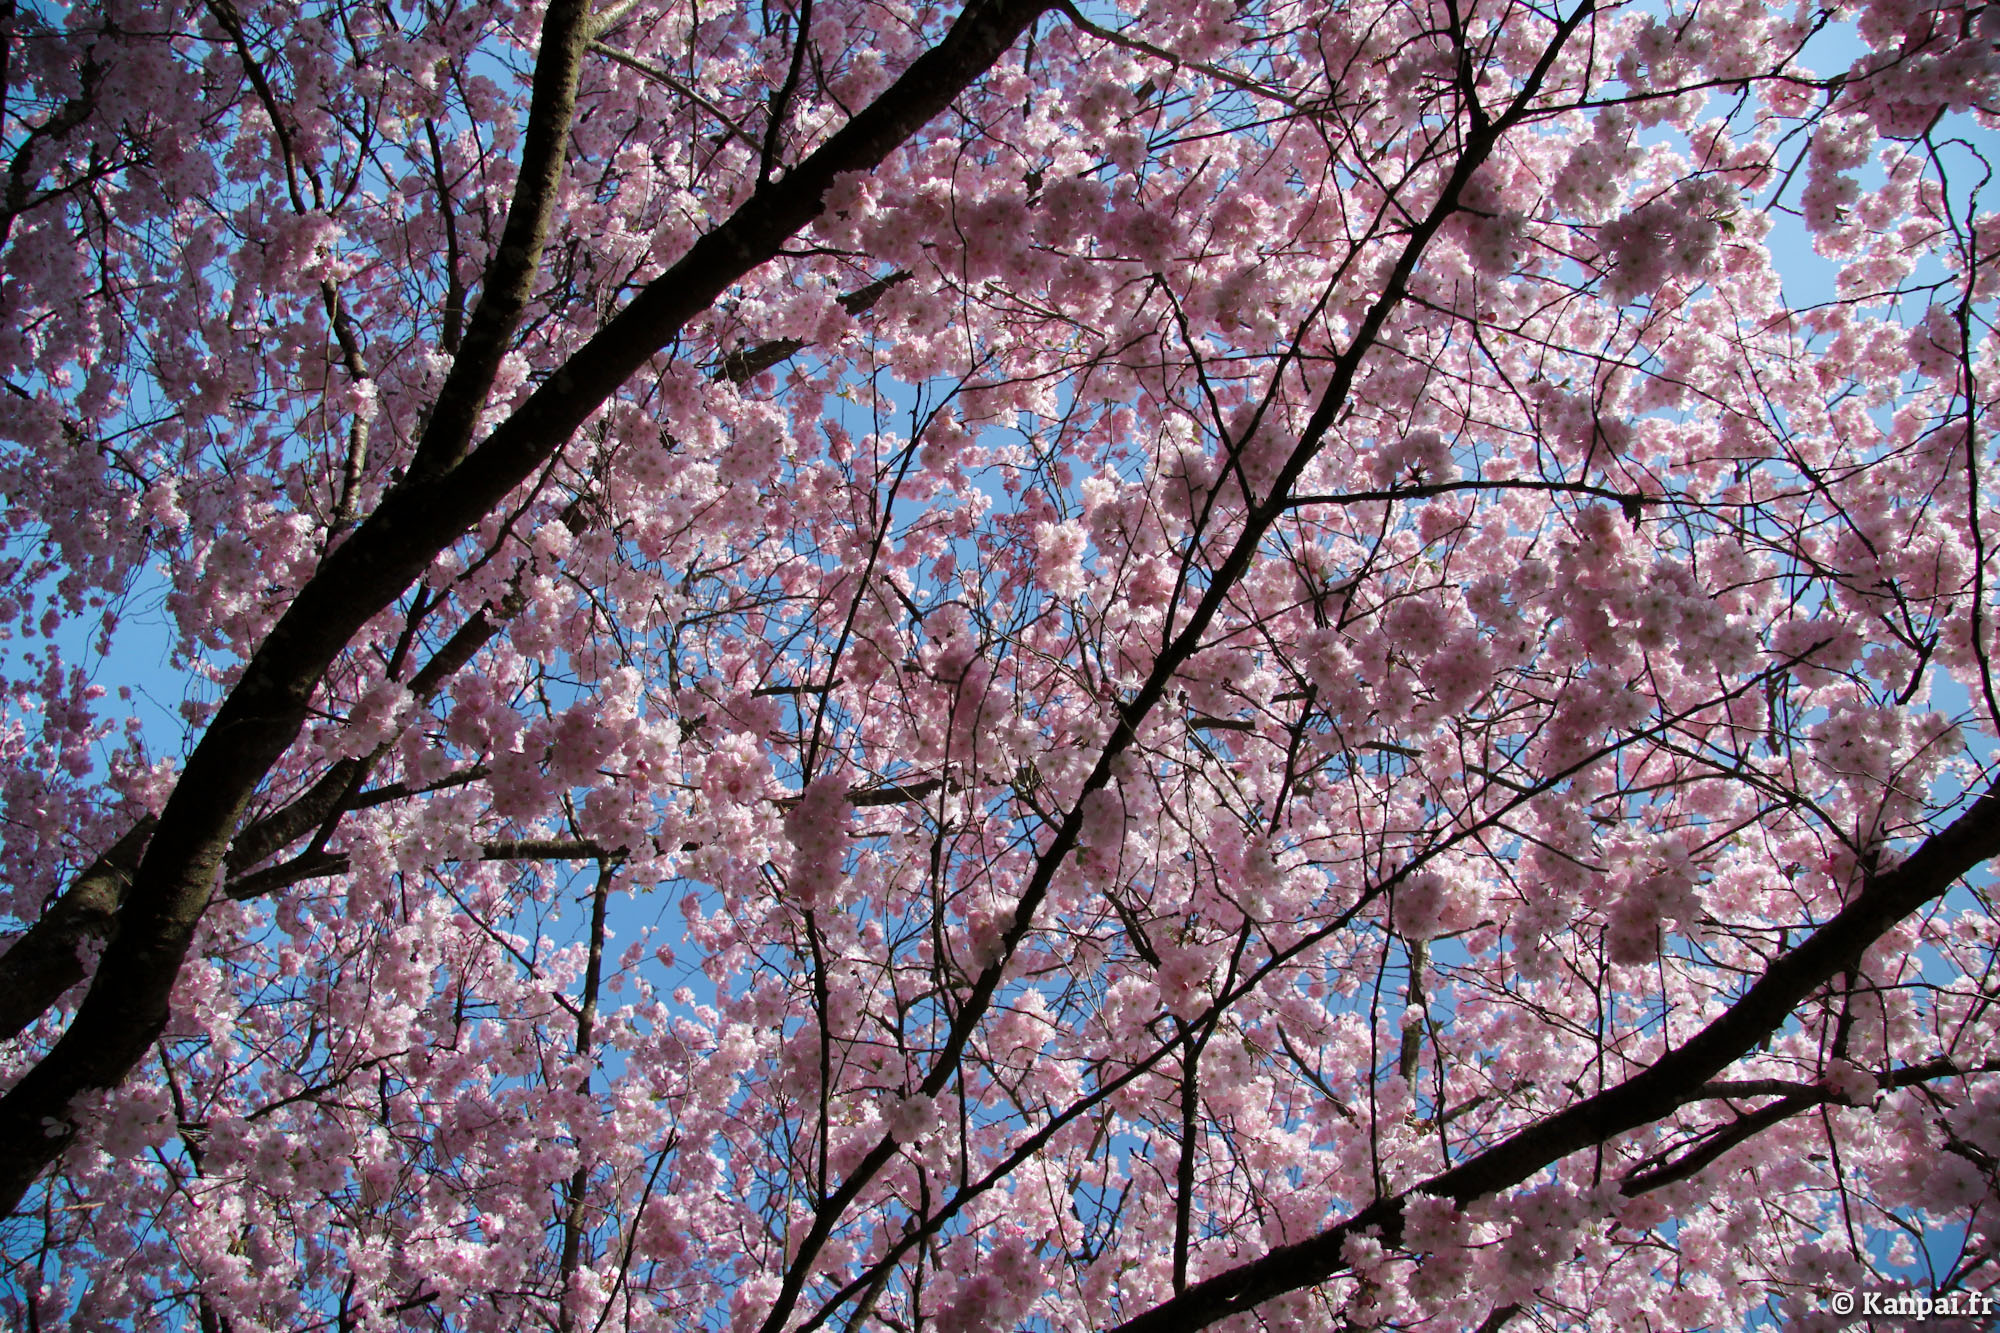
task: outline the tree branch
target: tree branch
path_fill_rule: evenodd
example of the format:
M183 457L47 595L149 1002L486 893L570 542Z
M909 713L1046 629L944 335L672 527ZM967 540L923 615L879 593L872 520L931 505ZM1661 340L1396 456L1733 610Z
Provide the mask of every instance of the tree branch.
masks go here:
M256 871L226 884L225 892L231 900L244 901L267 895L307 880L345 874L351 867L351 859L344 853L308 852L289 861ZM623 859L625 852L586 839L513 839L482 843L475 855L463 859L485 861L544 860L577 860L614 861Z
M84 979L85 970L80 951L86 943L106 936L156 822L151 816L142 819L92 862L0 958L0 1041L18 1035L68 989Z
M553 217L573 120L578 75L594 29L587 0L552 0L544 17L519 171L501 236L484 275L478 300L469 315L459 348L418 441L407 475L407 481L434 480L450 470L464 455L499 368L532 292Z
M1401 1238L1404 1205L1418 1193L1464 1203L1508 1189L1567 1156L1649 1123L1702 1094L1702 1086L1777 1030L1808 995L1857 961L1868 946L1925 903L1945 893L1958 878L2000 852L2000 785L1995 785L1949 826L1924 842L1905 862L1870 878L1848 907L1773 964L1740 998L1692 1039L1632 1077L1521 1130L1509 1138L1410 1190L1370 1205L1335 1227L1210 1278L1118 1327L1115 1333L1169 1333L1197 1329L1285 1293L1324 1282L1344 1269L1347 1238L1371 1229L1388 1245Z
M716 373L717 378L741 384L788 359L809 345L805 340L787 338L771 340L732 352L725 357ZM911 276L907 271L898 271L838 298L838 302L850 316L856 316L873 307L885 293Z

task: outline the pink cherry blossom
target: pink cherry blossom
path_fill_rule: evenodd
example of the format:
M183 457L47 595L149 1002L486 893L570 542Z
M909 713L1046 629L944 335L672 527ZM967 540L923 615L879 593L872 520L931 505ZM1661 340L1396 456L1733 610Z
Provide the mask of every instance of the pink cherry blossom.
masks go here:
M2000 937L1986 866L2000 844L1993 407L1995 11L1958 0L1869 0L1832 15L1748 0L1496 6L1411 0L709 4L83 0L0 15L0 1199L0 1323L10 1328L903 1330L1834 1326L1833 1293L1996 1288Z

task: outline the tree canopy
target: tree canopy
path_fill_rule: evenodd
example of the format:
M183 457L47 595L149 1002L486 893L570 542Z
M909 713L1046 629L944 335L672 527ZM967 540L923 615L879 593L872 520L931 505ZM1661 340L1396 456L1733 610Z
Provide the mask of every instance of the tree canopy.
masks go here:
M66 8L0 0L0 1204L0 1319L18 1328L1103 1330L1841 1327L1840 1292L1985 1292L2000 1279L2000 933L1984 863L2000 850L1992 422L2000 215L1989 211L2000 9L1959 0L1559 0L550 0L80 0ZM137 693L97 682L141 658Z

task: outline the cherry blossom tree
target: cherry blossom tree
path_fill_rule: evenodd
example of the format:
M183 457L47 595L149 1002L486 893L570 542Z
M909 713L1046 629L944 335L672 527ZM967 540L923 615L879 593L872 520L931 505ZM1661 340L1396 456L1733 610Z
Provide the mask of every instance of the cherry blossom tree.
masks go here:
M1986 211L2000 11L1968 0L1602 0L969 0L550 0L81 0L66 9L0 0L0 678L2 1319L16 1328L959 1330L1843 1326L1834 1292L1980 1293L2000 1285L2000 930L1983 864L2000 851L1991 424L2000 216ZM183 735L95 681L143 651Z

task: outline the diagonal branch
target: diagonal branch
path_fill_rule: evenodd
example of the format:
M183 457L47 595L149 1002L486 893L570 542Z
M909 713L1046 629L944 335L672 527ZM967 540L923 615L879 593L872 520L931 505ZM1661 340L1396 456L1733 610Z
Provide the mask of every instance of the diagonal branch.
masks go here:
M18 1035L68 989L84 979L85 970L80 951L88 942L106 937L155 823L148 815L93 861L0 958L0 1041Z
M1049 0L973 0L942 39L881 95L777 182L756 193L640 294L558 369L476 449L459 457L486 394L506 334L515 325L506 305L531 277L553 201L537 196L561 169L579 61L590 40L590 15L574 0L558 0L545 16L523 166L499 258L472 322L484 329L478 341L470 329L409 474L323 563L259 646L189 758L137 870L119 925L89 992L59 1043L0 1099L0 1210L11 1212L38 1174L63 1151L76 1130L68 1108L78 1092L119 1084L145 1055L168 1019L168 999L190 941L221 874L232 837L254 792L300 731L323 673L359 630L419 577L438 551L467 531L559 450L578 426L691 320L820 213L825 193L841 174L875 167L997 60L1044 10Z
M809 345L805 340L792 338L770 340L732 352L725 357L716 373L718 378L741 384L788 359ZM911 276L907 271L897 271L838 298L838 302L850 317L858 315L873 307L885 293Z
M1983 862L2000 854L2000 785L1988 790L1959 819L1924 842L1906 861L1869 879L1847 908L1774 963L1742 996L1696 1036L1643 1071L1522 1130L1411 1190L1377 1201L1331 1229L1216 1275L1120 1326L1114 1333L1177 1333L1197 1329L1283 1294L1324 1282L1346 1268L1346 1240L1370 1229L1388 1245L1401 1238L1404 1206L1418 1193L1464 1203L1511 1188L1568 1156L1655 1121L1703 1094L1703 1085L1780 1027L1800 1003L1840 972L1852 968L1871 943ZM1751 1115L1782 1119L1782 1102Z

